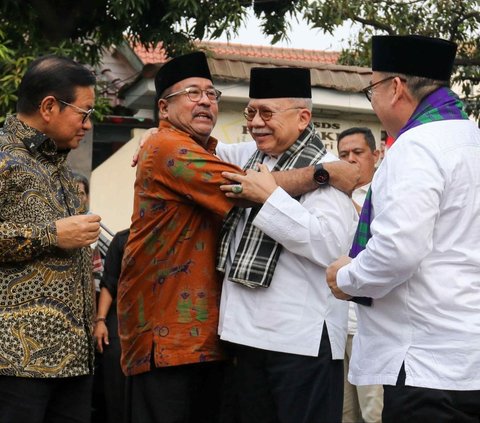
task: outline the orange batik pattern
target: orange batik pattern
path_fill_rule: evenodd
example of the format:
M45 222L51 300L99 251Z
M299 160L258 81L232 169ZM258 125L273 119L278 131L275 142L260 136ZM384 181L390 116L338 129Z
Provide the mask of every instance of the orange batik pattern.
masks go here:
M215 259L218 235L222 221L233 206L232 201L224 196L218 186L227 182L221 175L221 171L242 172L238 167L222 162L213 154L217 141L211 137L205 149L185 133L176 129L166 122L162 122L158 133L149 139L140 156L135 185L134 208L130 236L126 246L118 293L119 328L122 347L122 368L126 374L131 375L149 371L153 361L156 367L170 366L223 359L217 334L221 279L215 269Z

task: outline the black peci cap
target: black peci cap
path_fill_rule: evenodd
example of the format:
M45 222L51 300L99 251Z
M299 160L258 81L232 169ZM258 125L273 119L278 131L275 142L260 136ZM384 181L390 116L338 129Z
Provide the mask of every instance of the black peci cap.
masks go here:
M251 69L250 78L250 84L249 97L254 99L277 98L311 98L311 91L310 70L303 68L262 68L258 67Z
M163 65L157 73L155 77L155 85L157 96L159 98L166 89L178 82L191 77L198 77L212 80L206 56L203 52L196 52L177 57L172 59Z
M372 36L372 70L380 72L399 73L407 75L423 77L443 81L448 81L451 76L457 47L455 43L441 39L415 35L408 36Z

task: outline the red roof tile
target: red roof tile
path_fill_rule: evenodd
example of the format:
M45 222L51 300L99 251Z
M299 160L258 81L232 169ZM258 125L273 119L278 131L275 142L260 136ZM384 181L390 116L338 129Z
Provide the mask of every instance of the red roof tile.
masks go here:
M198 45L213 52L215 57L222 56L241 56L245 61L249 58L260 58L276 60L282 60L300 62L316 62L326 64L336 64L340 54L339 52L330 52L318 50L311 50L299 49L283 48L271 46L259 46L239 44L214 42L202 42Z
M199 47L208 51L216 58L220 57L248 61L252 58L254 62L259 58L266 60L270 59L273 61L280 60L290 62L294 62L298 65L302 62L325 64L336 64L340 54L339 52L330 52L318 50L309 50L284 48L269 46L259 46L229 43L204 41L196 43ZM168 58L165 51L162 46L161 42L153 48L147 49L141 45L136 45L132 46L134 51L144 64L157 64L164 63Z
M167 61L168 57L164 48L163 47L162 43L158 43L156 46L152 46L148 49L143 46L144 45L138 44L133 44L132 47L134 52L140 59L144 64L154 64L163 63Z
M337 64L340 53L312 50L293 49L214 42L197 42L198 48L208 50L209 64L212 76L218 80L233 81L248 81L251 68L255 66L294 66L310 68L312 87L321 87L334 89L340 91L357 92L369 83L372 69L359 67L339 65ZM132 46L136 55L147 65L157 69L168 60L165 51L160 43L155 48L148 50L141 46Z

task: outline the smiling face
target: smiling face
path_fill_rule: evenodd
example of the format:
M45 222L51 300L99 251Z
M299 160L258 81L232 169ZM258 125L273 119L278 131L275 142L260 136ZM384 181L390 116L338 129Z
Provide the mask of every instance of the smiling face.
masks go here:
M203 92L201 99L197 102L191 101L186 94L178 94L166 100L164 99L159 99L159 108L160 118L169 122L175 127L189 134L196 140L203 144L207 141L216 123L218 114L218 103L209 99ZM205 90L214 88L211 80L203 78L193 77L182 80L175 84L168 89L164 95L183 90L188 87L194 87Z
M283 98L276 99L251 99L247 107L258 110L267 110L273 112L271 118L267 120L263 120L258 112L252 120L247 122L247 128L257 144L257 148L264 153L273 156L278 156L287 150L298 138L308 125L311 117L311 112L303 104L303 108L300 100L295 100Z
M46 97L42 102L49 111L49 118L43 130L55 143L59 150L76 149L79 145L80 141L85 137L86 132L92 128L92 123L89 117L83 123L84 115L78 109L87 110L93 107L95 99L94 87L77 87L74 92L75 94L75 100L71 102L71 106L64 105L51 96Z

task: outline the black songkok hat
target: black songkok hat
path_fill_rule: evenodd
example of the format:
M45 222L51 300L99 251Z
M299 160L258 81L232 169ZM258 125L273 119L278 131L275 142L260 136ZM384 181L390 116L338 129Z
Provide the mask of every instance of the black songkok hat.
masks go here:
M393 73L399 73L407 75L423 77L443 81L447 81L451 78L452 69L457 47L456 44L446 40L415 35L409 36L374 36L372 39L372 70L375 71Z
M249 97L255 99L278 98L311 98L311 93L310 70L305 68L262 68L258 67L251 69L250 78L250 82Z
M155 77L155 85L157 96L160 97L164 90L170 87L176 83L185 79L193 77L198 77L212 80L206 56L203 52L196 52L177 57L172 59L163 65L157 73Z

